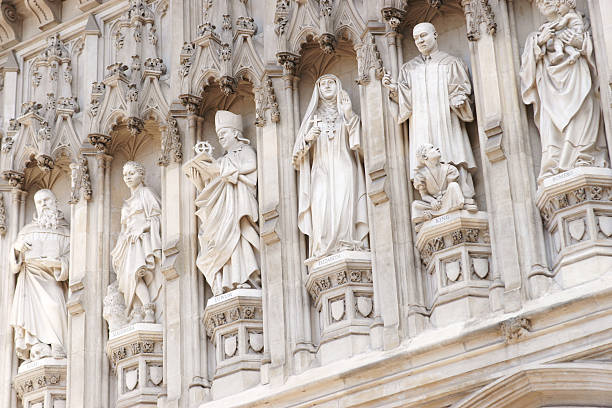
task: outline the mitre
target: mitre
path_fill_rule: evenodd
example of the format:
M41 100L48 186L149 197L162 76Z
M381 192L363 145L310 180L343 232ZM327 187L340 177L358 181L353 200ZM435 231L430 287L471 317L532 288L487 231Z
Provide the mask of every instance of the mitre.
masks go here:
M240 131L241 132L243 131L242 116L228 111L220 110L216 112L215 119L215 127L217 132L223 128L232 128Z

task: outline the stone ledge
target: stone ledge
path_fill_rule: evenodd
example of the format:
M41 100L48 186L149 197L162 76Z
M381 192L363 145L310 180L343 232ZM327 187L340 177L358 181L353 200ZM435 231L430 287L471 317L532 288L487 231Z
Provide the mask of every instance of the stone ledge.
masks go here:
M410 408L424 407L427 401L433 401L440 395L447 395L468 388L477 389L530 362L553 362L592 355L600 351L612 348L611 331L600 323L612 319L612 274L608 274L597 282L590 282L528 302L517 312L485 316L468 324L464 322L424 332L416 337L404 340L398 348L387 351L375 351L313 369L291 377L281 386L261 385L248 391L218 400L200 404L200 408L244 408L260 405L277 406L311 406L332 401L343 406L359 405L375 400L379 403L402 400ZM521 346L507 347L500 330L501 323L517 316L527 316L532 322L533 330L520 339ZM304 400L304 389L316 390L309 401ZM380 378L384 378L385 386L381 388ZM568 329L566 337L559 335Z

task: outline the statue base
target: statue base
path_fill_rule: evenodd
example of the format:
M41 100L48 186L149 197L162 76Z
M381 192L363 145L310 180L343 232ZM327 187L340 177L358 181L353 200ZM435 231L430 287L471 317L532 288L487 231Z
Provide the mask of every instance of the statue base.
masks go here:
M321 340L317 353L317 357L322 365L361 353L370 348L370 326L373 322L374 310L371 256L370 252L356 251L344 251L319 260L310 266L306 286L316 308L321 332Z
M111 362L112 367L117 377L117 392L118 396L116 408L141 407L156 407L158 396L162 391L163 371L163 328L161 324L145 323L134 323L117 330L111 331L106 349L107 355Z
M490 309L490 297L491 277L490 264L491 250L487 215L484 211L475 213L462 210L447 214L423 223L417 237L416 245L425 269L426 305L431 312L430 321L436 327L440 327L486 314Z
M216 350L215 354L216 368L211 388L213 399L218 399L228 395L237 393L252 387L260 383L261 376L260 371L264 348L263 327L262 292L258 289L237 289L209 299L205 310L204 321L207 334L212 340Z
M557 285L564 289L598 278L612 269L612 169L587 167L579 167L543 180L537 192L537 203L547 231L549 251L552 255L552 275Z
M56 359L52 357L48 357L28 363L24 363L19 367L18 372L14 379L14 387L20 400L22 408L44 408L48 407L59 408L66 408L67 359Z

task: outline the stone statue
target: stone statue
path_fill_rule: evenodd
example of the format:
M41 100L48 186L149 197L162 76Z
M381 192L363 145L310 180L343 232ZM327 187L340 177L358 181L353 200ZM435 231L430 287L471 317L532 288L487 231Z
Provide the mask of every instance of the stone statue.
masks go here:
M409 119L410 180L414 179L417 167L416 149L423 144L431 144L439 147L444 161L457 167L460 175L458 181L467 203L474 204L474 188L470 171L475 170L476 166L464 122L471 122L474 118L469 102L471 86L467 68L460 59L438 50L436 27L429 23L419 23L413 29L414 41L421 55L405 63L401 68L398 82L394 83L388 73L383 77L382 84L390 90L391 98L399 104L399 124Z
M308 263L342 250L359 250L367 248L368 229L365 182L361 159L360 119L352 110L351 100L336 76L328 74L321 77L316 81L312 96L295 142L293 154L293 165L299 171L298 188L298 225L300 230L309 237L309 256Z
M440 149L430 144L422 144L416 150L417 166L413 182L415 189L421 194L421 200L415 200L412 204L412 221L416 225L431 219L454 211L463 209L465 204L465 198L458 183L459 173L454 165L441 162L441 154Z
M237 288L261 288L259 260L260 239L257 224L258 219L257 184L257 156L248 139L243 137L242 117L227 111L217 111L215 118L215 126L220 144L226 152L223 156L215 160L205 152L207 159L199 163L204 173L202 190L196 198L197 214L201 221L199 236L200 250L196 265L205 276L215 296Z
M160 270L161 254L161 231L160 226L161 208L160 201L156 193L150 188L144 185L145 170L142 164L129 160L123 167L123 175L124 181L131 191L131 196L124 202L121 212L121 230L114 248L111 253L113 267L116 272L119 290L123 295L125 301L126 311L132 322L142 321L152 323L156 322L156 310L155 303L158 298L162 284L162 278Z
M598 100L596 70L593 59L593 45L590 35L584 28L581 17L575 12L575 0L537 0L536 4L547 20L536 32L530 34L525 43L520 74L522 97L525 104L533 104L535 125L539 128L542 147L542 155L539 182L543 179L579 166L607 167L607 157L601 119L601 109Z
M10 324L14 329L15 350L19 358L28 361L51 356L58 358L65 358L65 341L67 333L67 312L65 300L65 286L62 282L69 278L70 229L62 213L58 210L56 197L51 190L41 189L33 196L38 215L20 231L10 253L10 263L13 273L19 274L10 316Z

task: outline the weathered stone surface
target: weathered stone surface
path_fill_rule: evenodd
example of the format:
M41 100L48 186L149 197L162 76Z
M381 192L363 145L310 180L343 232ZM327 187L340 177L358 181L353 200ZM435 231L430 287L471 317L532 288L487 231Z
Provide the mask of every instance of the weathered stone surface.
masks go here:
M610 362L612 358L612 178L609 149L612 133L612 2L606 0L24 0L2 0L0 16L0 271L0 408L75 408L140 407L175 408L335 407L481 408L604 407L612 401ZM60 232L66 248L59 260L49 231L22 232L40 222L35 201L44 190L51 190L66 221Z

